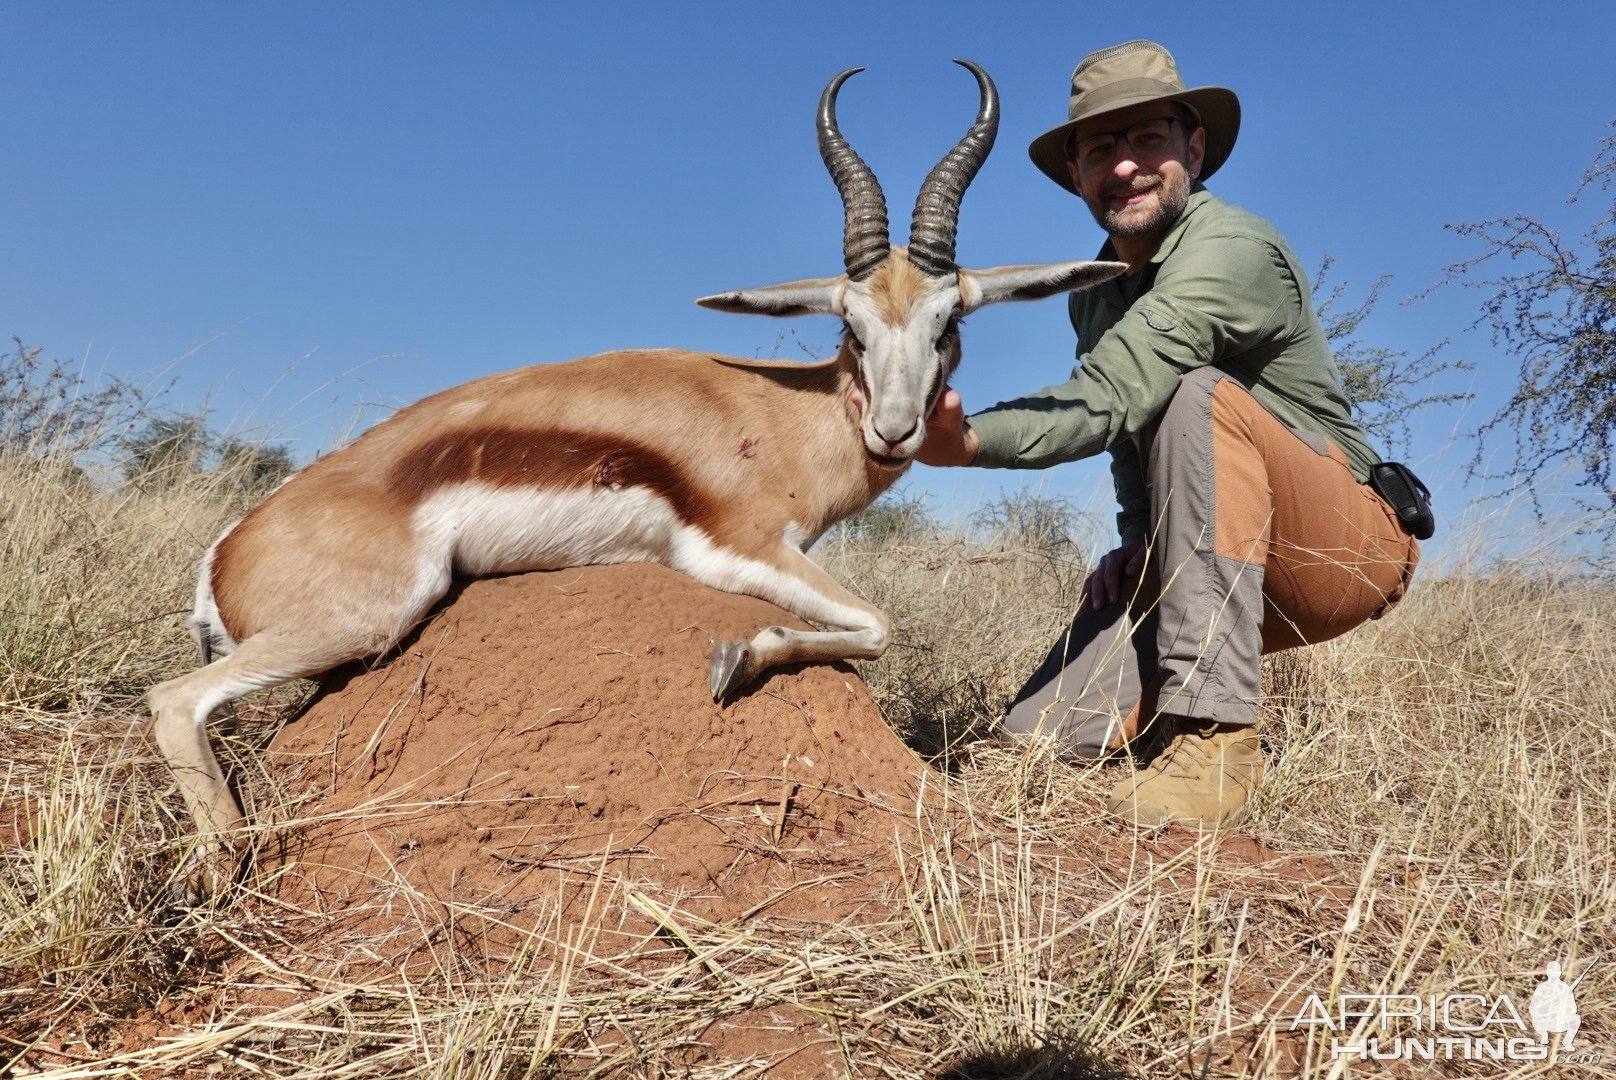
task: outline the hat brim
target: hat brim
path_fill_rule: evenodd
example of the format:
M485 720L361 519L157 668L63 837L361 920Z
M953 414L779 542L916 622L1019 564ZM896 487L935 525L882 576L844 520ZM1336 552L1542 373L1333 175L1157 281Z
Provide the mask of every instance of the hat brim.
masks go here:
M1240 104L1234 92L1224 87L1205 86L1174 93L1147 93L1106 102L1103 108L1078 116L1038 136L1029 146L1028 153L1034 164L1047 176L1069 192L1076 192L1067 168L1066 143L1072 131L1085 121L1153 101L1179 101L1197 113L1206 132L1206 148L1199 179L1205 181L1225 163L1233 149L1240 126Z

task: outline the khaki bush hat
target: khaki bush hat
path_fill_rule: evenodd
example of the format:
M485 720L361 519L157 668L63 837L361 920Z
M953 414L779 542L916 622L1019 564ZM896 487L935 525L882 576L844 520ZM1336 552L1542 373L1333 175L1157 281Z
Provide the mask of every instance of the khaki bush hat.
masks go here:
M1206 133L1205 157L1199 179L1209 178L1227 159L1236 141L1241 118L1238 97L1227 88L1210 85L1187 90L1172 55L1162 46L1149 40L1134 40L1091 53L1081 60L1072 74L1068 121L1036 138L1029 146L1029 156L1040 170L1066 190L1075 192L1066 165L1067 140L1078 124L1091 118L1155 100L1172 100L1186 105L1197 115Z

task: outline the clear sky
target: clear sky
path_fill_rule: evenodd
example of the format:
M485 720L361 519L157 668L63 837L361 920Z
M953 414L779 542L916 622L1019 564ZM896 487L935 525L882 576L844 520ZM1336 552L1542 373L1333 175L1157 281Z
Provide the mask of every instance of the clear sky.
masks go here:
M626 346L682 346L751 356L828 354L837 332L832 319L768 320L705 312L690 301L715 291L840 272L840 203L814 148L813 111L821 88L841 68L866 66L840 95L841 127L883 182L900 242L919 181L974 117L975 83L951 58L973 58L994 76L1004 101L999 145L964 201L958 255L967 266L1091 257L1102 238L1082 206L1031 167L1026 143L1064 119L1070 70L1084 52L1138 36L1166 43L1190 83L1231 86L1245 107L1240 141L1212 191L1274 220L1310 269L1330 255L1357 297L1382 273L1395 279L1364 338L1415 352L1464 328L1479 298L1455 289L1399 307L1476 248L1442 226L1525 209L1582 228L1594 211L1564 206L1616 110L1616 3L1153 3L1149 4L813 3L49 3L0 1L5 78L0 114L0 333L155 390L175 409L211 403L215 424L288 442L301 461L388 408L484 373ZM1073 362L1063 303L990 308L969 320L958 387L973 409L1061 380ZM1477 407L1427 415L1410 458L1452 506L1470 495L1460 476L1471 447L1461 439L1512 384L1516 364L1473 334L1452 351L1476 362ZM1104 469L1088 463L1038 475L916 469L907 484L946 512L1024 482L1108 509Z

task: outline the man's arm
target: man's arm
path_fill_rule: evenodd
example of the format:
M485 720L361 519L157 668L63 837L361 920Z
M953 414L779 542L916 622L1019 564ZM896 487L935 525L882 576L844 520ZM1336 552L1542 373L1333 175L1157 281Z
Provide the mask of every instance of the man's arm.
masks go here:
M1166 404L1186 371L1242 353L1280 332L1290 313L1282 256L1269 244L1249 236L1216 236L1183 245L1160 269L1155 285L1086 353L1068 381L973 415L966 427L977 435L978 447L970 463L987 467L1039 468L1087 457L1112 448L1143 428Z

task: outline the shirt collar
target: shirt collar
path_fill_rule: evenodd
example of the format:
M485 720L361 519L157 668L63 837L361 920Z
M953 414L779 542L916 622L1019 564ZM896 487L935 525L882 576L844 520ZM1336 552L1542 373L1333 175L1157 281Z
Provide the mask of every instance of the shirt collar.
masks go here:
M1211 194L1197 181L1192 187L1190 195L1183 211L1169 229L1148 261L1158 265L1167 259L1177 248L1187 230L1189 221L1196 211L1212 199Z

